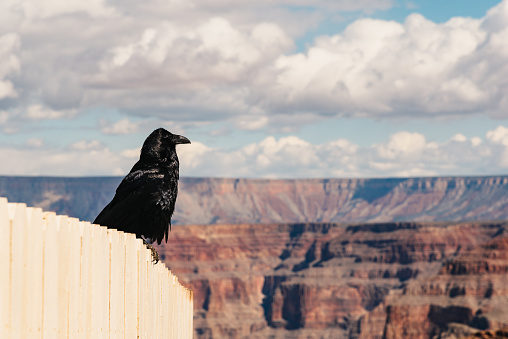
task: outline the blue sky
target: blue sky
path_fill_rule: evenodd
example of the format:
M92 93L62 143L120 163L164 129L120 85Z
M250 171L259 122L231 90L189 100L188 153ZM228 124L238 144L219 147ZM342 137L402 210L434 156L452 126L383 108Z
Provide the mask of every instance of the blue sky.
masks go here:
M7 0L0 3L0 158L0 175L61 175L68 176L125 175L136 160L143 140L153 129L162 126L175 133L186 135L193 143L179 147L182 176L297 178L322 177L379 177L506 174L508 167L508 75L508 1L486 1L304 0L266 0L248 4L231 0L213 1L150 0L143 3L124 1L45 0L44 5L35 0Z

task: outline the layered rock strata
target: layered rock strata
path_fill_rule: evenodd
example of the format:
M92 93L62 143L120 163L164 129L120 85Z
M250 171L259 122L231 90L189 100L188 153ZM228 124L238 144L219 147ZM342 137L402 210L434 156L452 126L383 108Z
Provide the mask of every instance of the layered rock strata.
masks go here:
M413 223L345 224L321 223L297 224L258 224L193 226L178 226L173 229L170 242L159 247L160 256L181 280L194 290L196 338L412 338L454 337L485 329L503 327L508 316L508 289L502 283L507 280L508 248L505 233L507 223Z
M179 194L173 219L173 224L221 224L244 223L350 222L427 221L501 220L508 220L508 176L484 177L389 178L383 179L310 179L288 180L197 178L181 178L179 186ZM94 220L98 213L112 198L121 179L117 177L64 178L42 177L0 177L0 196L5 196L11 201L21 202L84 220Z

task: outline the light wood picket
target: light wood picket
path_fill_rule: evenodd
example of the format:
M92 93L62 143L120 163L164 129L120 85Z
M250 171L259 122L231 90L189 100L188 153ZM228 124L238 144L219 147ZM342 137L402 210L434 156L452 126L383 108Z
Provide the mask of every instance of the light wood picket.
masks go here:
M24 204L8 203L7 199L0 197L0 338L109 338L146 338L191 339L193 331L193 307L192 292L181 285L163 263L153 264L150 251L135 236L65 216L58 216L50 212L44 212L39 208L30 208Z

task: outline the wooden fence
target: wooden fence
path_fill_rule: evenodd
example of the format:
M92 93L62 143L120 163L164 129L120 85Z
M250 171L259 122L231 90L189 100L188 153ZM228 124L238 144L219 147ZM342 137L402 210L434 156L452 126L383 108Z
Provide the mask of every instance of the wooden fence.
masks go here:
M192 292L180 285L176 277L161 263L151 264L151 252L132 234L123 233L76 219L44 212L39 208L27 208L25 204L10 203L4 198L0 198L0 338L168 338L185 339L192 338L193 328L193 300Z

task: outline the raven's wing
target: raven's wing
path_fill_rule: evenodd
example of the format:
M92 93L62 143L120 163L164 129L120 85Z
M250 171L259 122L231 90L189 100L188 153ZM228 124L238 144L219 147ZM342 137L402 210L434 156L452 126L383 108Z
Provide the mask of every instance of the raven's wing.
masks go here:
M116 191L115 197L113 199L96 218L94 223L113 228L126 232L134 233L139 237L143 236L150 239L155 240L160 244L163 238L167 238L171 215L172 215L176 198L176 193L172 187L173 180L168 172L161 167L144 168L135 166L131 172L123 179Z

